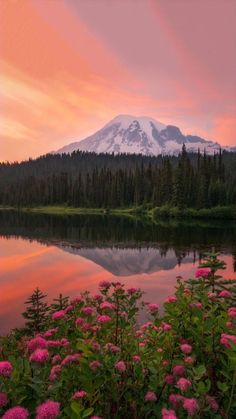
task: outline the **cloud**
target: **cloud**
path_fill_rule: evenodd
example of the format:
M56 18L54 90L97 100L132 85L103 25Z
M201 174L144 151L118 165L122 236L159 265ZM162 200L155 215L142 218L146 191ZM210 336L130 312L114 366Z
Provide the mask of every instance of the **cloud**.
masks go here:
M1 159L13 160L36 156L59 148L66 143L75 140L80 140L102 127L110 119L120 113L139 115L148 115L163 122L179 125L184 132L193 133L212 138L224 144L235 144L234 112L235 91L232 85L234 60L231 53L233 28L227 30L227 21L223 19L221 34L217 34L222 2L217 3L217 12L212 21L208 19L211 11L207 0L206 15L202 18L200 27L195 28L198 36L190 31L194 12L198 15L201 8L189 5L183 10L184 1L179 1L177 6L169 2L139 2L134 12L135 1L111 2L107 9L107 1L91 2L77 1L53 2L29 1L20 2L0 2L2 20L0 30L0 47L1 51L0 76L1 89L0 98L2 108L0 137L1 145ZM226 62L226 70L212 72L217 62L217 49L213 37L217 40L219 53ZM130 34L130 18L135 22ZM209 47L213 54L207 54ZM208 37L211 26L213 31ZM224 10L229 14L228 6Z
M221 138L223 144L227 144L232 146L236 146L236 119L235 115L224 114L218 116L215 121L214 127L212 131L212 137L215 138Z

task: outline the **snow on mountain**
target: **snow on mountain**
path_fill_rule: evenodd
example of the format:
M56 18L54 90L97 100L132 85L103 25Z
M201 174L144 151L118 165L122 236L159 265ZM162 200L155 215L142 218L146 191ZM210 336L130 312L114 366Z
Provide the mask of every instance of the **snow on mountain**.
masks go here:
M220 147L218 143L206 140L200 137L193 135L183 135L178 127L170 125L165 125L149 117L137 117L129 115L119 115L113 119L101 129L85 139L71 143L59 149L56 153L71 153L78 150L98 153L131 153L147 155L170 154L177 154L181 151L183 143L185 143L187 150L193 152L202 151L206 150L207 154L212 154L218 151ZM228 147L223 147L229 151L232 150Z
M110 247L100 248L96 247L90 248L82 248L74 246L64 245L60 244L58 247L65 251L82 257L93 262L112 274L116 276L129 276L141 274L149 274L163 270L169 270L174 268L177 266L178 262L175 251L171 249L168 250L164 258L160 249L156 248L146 248L142 247L136 248L124 248ZM192 263L194 259L193 254L190 254L185 256L181 263Z

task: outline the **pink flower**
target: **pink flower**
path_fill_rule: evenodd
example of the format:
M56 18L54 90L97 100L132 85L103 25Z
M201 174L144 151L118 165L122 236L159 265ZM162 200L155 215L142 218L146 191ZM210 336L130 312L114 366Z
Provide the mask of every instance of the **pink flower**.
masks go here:
M170 403L176 408L180 407L183 402L185 399L186 398L179 394L170 394L169 399Z
M146 343L144 342L139 342L139 347L142 348L146 346Z
M175 410L169 410L165 408L163 408L162 411L162 419L177 419L177 417L174 411Z
M39 348L42 349L46 348L48 343L46 342L48 341L39 336L32 339L27 343L27 347L30 352L31 352Z
M130 287L132 288L127 289L127 293L130 295L134 294L139 290L136 288Z
M204 268L198 268L195 273L195 277L197 278L201 277L203 278L207 278L211 273L211 269L207 267L202 267Z
M80 356L80 354L76 353L78 354L75 354L67 355L63 360L61 364L62 366L73 363L73 362L77 362Z
M211 292L207 294L208 298L214 300L217 296L217 294L212 292Z
M50 372L49 379L51 381L55 381L58 377L58 375L61 371L61 367L60 365L56 365L52 367Z
M106 323L110 321L111 321L111 317L107 315L100 315L98 316L97 317L97 322L102 323Z
M219 405L215 398L211 396L207 395L206 394L206 399L209 405L212 409L212 410L217 411L219 409Z
M36 410L36 419L54 419L58 417L60 410L60 404L61 403L50 400L47 400L47 401L38 406Z
M166 384L171 385L174 383L174 376L170 374L166 376L164 380Z
M101 348L101 345L97 342L93 342L92 344L92 348L94 351L99 352Z
M115 309L115 305L107 301L105 301L101 303L99 307L101 308L99 309L108 309L113 310Z
M81 303L83 299L82 298L81 296L76 296L72 298L70 302L72 303L70 304L74 304L73 305Z
M151 313L155 313L158 312L159 308L158 304L153 303L149 303L151 304L148 304L148 308Z
M161 326L164 331L168 331L172 329L172 326L170 324L163 322L162 321Z
M75 322L76 324L76 326L81 326L83 323L84 325L85 319L81 317L78 317Z
M156 394L152 391L148 391L145 396L145 401L156 401L157 399Z
M93 416L89 419L104 419L101 417L97 416Z
M89 365L90 365L90 368L94 371L95 371L100 367L101 367L102 364L98 361L96 360L92 361L91 361Z
M0 361L0 376L9 377L11 376L13 369L12 364L8 361Z
M202 309L203 308L203 304L199 302L195 302L197 303L193 303L189 304L190 309L191 308L195 308Z
M82 331L86 331L85 332L92 329L93 328L92 324L88 322L84 322L81 326Z
M65 312L64 310L60 310L58 311L53 313L52 315L52 319L55 320L59 319L64 318L66 313Z
M164 360L162 363L163 366L168 366L170 362L168 360Z
M108 281L102 281L99 283L99 287L103 289L108 289L111 285L112 284Z
M103 299L102 295L98 294L95 294L93 298L95 301L101 302Z
M78 390L80 391L75 392L71 399L73 400L82 399L86 397L87 396L87 392L83 390Z
M119 371L122 372L126 371L126 365L124 361L119 361L115 364L115 368Z
M186 357L185 356L184 362L187 364L193 364L194 362L194 358L190 356Z
M178 388L182 391L186 391L192 384L190 380L184 378L180 378L177 382L177 384L176 384Z
M73 311L74 307L73 309L73 305L68 305L65 309L65 313L67 313Z
M30 359L31 362L42 363L44 363L49 357L49 353L47 349L39 349L41 348L37 349L31 354Z
M233 307L229 308L227 313L230 318L236 318L236 307Z
M153 327L153 322L150 321L145 323L141 326L142 331L143 330L145 330L149 328L149 327Z
M58 331L58 328L54 328L50 329L45 332L44 332L42 336L45 338L46 337L50 337ZM47 346L37 346L43 348ZM36 349L37 349L37 347L33 348ZM46 342L47 344L47 341Z
M89 306L85 307L82 309L82 311L83 313L87 315L91 315L94 311L94 308Z
M159 353L163 353L163 349L162 348L158 348L157 351Z
M197 400L193 398L191 399L185 398L184 402L183 403L183 408L187 411L190 416L192 416L199 410L199 406Z
M123 292L123 289L124 285L123 285L119 282L117 282L114 287L114 292L118 292L122 290Z
M188 354L192 352L192 346L188 344L182 344L180 347L181 351L184 353Z
M113 343L108 342L105 346L105 348L109 350L113 353L117 353L121 351L120 347L117 346L112 344Z
M224 346L228 348L230 348L231 347L230 342L230 341L236 344L236 336L227 334L221 334L220 343Z
M179 376L184 374L185 372L185 367L182 365L176 365L173 369L173 375L175 376Z
M20 406L15 406L17 407L13 407L9 409L8 409L2 417L2 419L25 419L29 418L29 414L28 410Z
M49 340L47 342L47 347L57 347L64 346L64 347L69 345L71 343L65 338L61 338L63 339Z
M66 346L67 346L71 343L67 340L69 339L63 338L60 340L60 344L65 347Z
M127 318L128 317L128 313L124 311L123 311L119 313L119 316L122 318Z
M173 303L177 301L177 297L175 296L168 296L165 302L168 303Z
M223 290L219 293L219 297L226 298L230 298L232 295L232 293L227 290Z
M138 355L134 355L133 358L132 358L135 363L139 363L141 361L141 357Z
M1 394L0 392L0 409L5 406L8 402L9 401L8 398L7 394L2 392Z

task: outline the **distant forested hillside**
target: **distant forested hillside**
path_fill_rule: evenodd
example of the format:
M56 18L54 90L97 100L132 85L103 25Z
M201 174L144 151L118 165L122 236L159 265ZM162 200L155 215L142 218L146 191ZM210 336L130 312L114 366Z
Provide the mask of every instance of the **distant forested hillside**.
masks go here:
M138 155L115 155L75 152L70 155L66 154L46 155L36 159L18 163L0 163L0 205L24 206L59 205L68 205L76 207L109 208L138 206L144 204L148 204L152 207L161 206L166 204L180 208L190 207L195 208L208 208L220 205L236 205L236 153L223 152L213 156L197 154L188 154L184 146L182 152L179 156L159 156L155 157Z

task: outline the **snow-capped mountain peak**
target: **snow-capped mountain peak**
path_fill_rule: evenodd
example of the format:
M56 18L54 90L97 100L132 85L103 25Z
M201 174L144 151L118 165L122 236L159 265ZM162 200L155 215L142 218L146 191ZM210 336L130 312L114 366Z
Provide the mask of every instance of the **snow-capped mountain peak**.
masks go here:
M194 152L206 150L207 153L212 154L218 151L220 147L218 143L206 140L200 137L191 135L183 135L181 131L178 127L170 125L165 125L155 119L144 116L142 117L137 117L130 115L118 115L97 132L83 140L74 142L59 149L56 153L70 153L78 150L99 153L131 153L147 155L170 154L177 154L181 151L183 143L185 143L187 150ZM230 148L226 147L225 148L230 151Z

